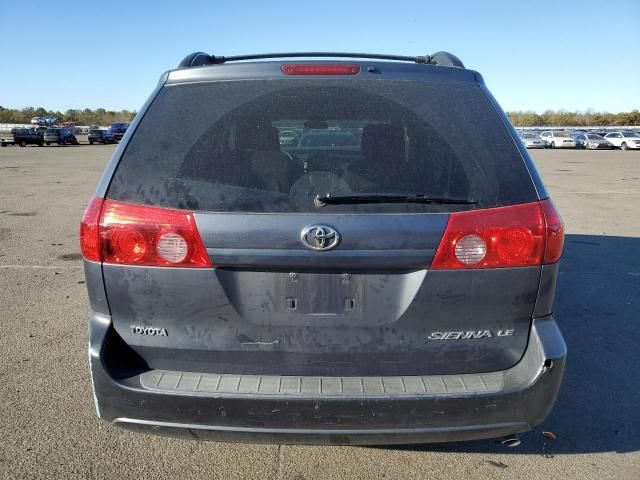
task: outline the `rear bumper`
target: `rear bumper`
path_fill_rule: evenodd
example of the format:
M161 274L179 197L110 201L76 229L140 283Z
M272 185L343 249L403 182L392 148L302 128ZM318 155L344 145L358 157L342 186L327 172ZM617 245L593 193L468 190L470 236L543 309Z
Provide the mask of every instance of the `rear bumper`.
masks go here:
M122 355L122 342L113 329L109 317L96 314L90 321L90 364L97 410L101 418L127 429L173 436L225 441L330 444L377 444L441 442L491 438L528 431L548 415L556 399L562 379L566 355L566 346L554 319L550 317L534 320L526 352L520 362L510 369L485 374L453 376L361 378L355 377L271 377L201 374L147 370L134 372L129 367L135 359Z

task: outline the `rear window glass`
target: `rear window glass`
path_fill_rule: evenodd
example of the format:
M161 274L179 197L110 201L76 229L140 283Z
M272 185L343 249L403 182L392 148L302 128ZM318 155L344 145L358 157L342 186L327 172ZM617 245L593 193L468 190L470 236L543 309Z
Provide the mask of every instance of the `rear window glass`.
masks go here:
M265 81L232 81L166 86L161 90L135 131L113 176L107 196L127 202L206 211L287 212L318 212L313 200L316 195L346 195L368 193L415 194L475 201L473 207L457 205L438 206L421 204L331 204L323 207L322 213L379 212L422 212L482 208L533 201L537 197L529 175L513 139L481 89L476 84L409 81L286 79Z

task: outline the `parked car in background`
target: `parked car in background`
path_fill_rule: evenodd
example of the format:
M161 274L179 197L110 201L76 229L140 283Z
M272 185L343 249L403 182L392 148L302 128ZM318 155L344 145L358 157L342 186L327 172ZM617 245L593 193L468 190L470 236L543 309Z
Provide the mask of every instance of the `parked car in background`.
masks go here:
M539 137L539 136L532 133L520 133L520 137L526 148L547 148L546 142Z
M553 148L576 148L576 142L567 131L559 130L557 131L548 131L542 132L540 136L546 143L548 147Z
M623 150L632 149L640 149L640 133L634 131L626 130L619 130L621 131L616 131L606 134L604 138L611 143L616 147Z
M360 149L360 141L357 135L351 130L338 130L320 126L321 127L305 128L299 135L297 144L287 149L296 152L300 155L307 153L322 152L330 148L335 153L340 152L344 153L355 152Z
M31 124L34 125L54 125L58 123L58 119L54 117L33 117L31 120Z
M298 144L298 148L310 149L343 148L360 148L360 143L356 137L352 132L345 132L333 130L324 130L308 130L303 133Z
M58 119L53 117L44 117L36 116L38 117L33 117L29 122L33 125L52 125L56 123L57 123Z
M0 142L3 148L9 145L19 145L20 147L24 147L31 144L32 145L43 146L43 138L34 130L30 128L13 128L9 137L0 138Z
M281 145L297 145L299 136L297 131L291 130L280 130L279 133L279 141Z
M576 146L580 148L591 149L611 149L615 147L607 140L601 136L597 134L591 133L579 133L572 136L576 142Z
M587 148L585 142L586 138L587 137L583 138L584 132L578 132L573 131L569 132L570 135L574 140L576 144L576 148L581 149Z
M113 135L115 140L119 142L122 138L126 132L130 124L129 123L121 122L116 122L118 123L113 123L109 128L110 131Z
M90 144L99 143L107 144L110 143L115 143L114 135L109 130L101 129L94 129L89 131L88 140Z
M70 130L66 128L56 127L50 127L45 131L44 136L44 142L48 145L55 143L61 145L65 145L69 144L76 145L78 144L77 138L75 136Z

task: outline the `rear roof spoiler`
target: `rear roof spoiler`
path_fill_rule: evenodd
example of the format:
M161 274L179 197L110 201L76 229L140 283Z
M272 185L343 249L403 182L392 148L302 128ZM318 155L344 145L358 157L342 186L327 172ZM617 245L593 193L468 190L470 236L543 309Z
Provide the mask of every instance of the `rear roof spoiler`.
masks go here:
M377 54L355 53L321 52L299 52L258 54L231 56L220 56L210 55L203 52L195 52L185 57L178 66L178 68L186 68L207 65L221 64L234 61L255 60L279 58L358 58L366 59L389 60L411 62L421 64L428 64L460 68L465 68L461 60L451 53L441 51L431 55L419 56L408 56Z

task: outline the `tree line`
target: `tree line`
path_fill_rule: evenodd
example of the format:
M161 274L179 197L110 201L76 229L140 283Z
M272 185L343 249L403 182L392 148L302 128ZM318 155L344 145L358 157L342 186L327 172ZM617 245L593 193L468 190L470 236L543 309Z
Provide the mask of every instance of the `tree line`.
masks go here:
M613 113L587 111L583 113L548 110L540 114L532 111L526 111L506 112L513 125L520 127L555 126L640 126L640 111L635 109L629 112ZM116 122L130 122L137 112L128 110L114 111L108 111L102 108L94 109L69 109L64 112L48 110L41 107L37 108L29 107L21 109L11 109L0 106L0 123L29 123L33 117L55 117L61 122L75 122L79 125L89 125L93 124L106 125Z
M28 124L33 117L57 118L59 122L74 122L79 125L90 125L95 124L105 126L115 122L130 122L137 112L127 110L115 111L111 111L100 108L94 110L90 109L68 109L63 113L59 111L47 110L43 108L26 107L22 109L11 109L0 106L0 123L9 123Z
M585 127L592 126L636 126L640 125L640 111L636 109L629 112L613 113L587 111L583 113L562 111L556 111L548 110L540 114L530 111L507 112L507 116L515 126L522 127L549 126L581 126Z

